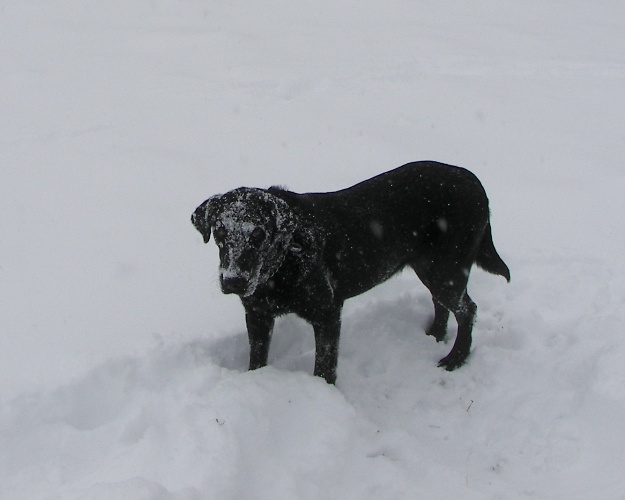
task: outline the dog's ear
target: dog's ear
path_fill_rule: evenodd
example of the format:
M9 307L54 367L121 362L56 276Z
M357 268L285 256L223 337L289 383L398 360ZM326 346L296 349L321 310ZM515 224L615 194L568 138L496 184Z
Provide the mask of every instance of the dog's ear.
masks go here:
M212 228L214 225L218 210L220 206L220 195L215 195L210 198L200 205L194 212L191 217L191 221L195 227L202 235L205 243L209 243Z
M293 234L299 225L297 217L286 201L280 198L276 197L274 201L274 220L276 220L276 229L282 241L288 245L291 242Z

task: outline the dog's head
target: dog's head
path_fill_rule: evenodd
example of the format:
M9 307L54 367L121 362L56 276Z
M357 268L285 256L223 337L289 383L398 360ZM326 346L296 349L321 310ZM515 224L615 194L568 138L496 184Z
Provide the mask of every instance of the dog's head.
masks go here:
M219 248L220 262L220 282L223 293L235 293L243 297L251 296L260 284L267 282L280 267L289 248L296 225L295 216L285 201L262 189L250 188L239 188L221 195L215 195L207 200L197 208L191 218L192 223L203 236L205 244L210 240L211 230Z

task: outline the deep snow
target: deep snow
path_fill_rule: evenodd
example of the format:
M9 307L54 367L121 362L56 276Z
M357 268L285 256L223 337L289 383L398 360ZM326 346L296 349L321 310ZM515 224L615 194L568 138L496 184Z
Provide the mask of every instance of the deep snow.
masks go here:
M196 0L82 1L5 0L0 7L0 450L0 499L184 499L625 498L622 457L625 448L624 233L625 146L625 4L616 0L440 2L270 1L255 3ZM336 388L311 376L314 346L310 327L290 316L277 323L268 368L248 373L243 314L237 299L218 292L216 247L204 244L188 220L194 208L209 195L236 187L282 184L296 191L337 190L410 160L434 159L468 167L481 177L491 201L494 242L512 272L512 284L474 269L469 290L479 309L469 364L450 374L435 366L449 348L422 334L432 314L428 291L408 272L346 304Z

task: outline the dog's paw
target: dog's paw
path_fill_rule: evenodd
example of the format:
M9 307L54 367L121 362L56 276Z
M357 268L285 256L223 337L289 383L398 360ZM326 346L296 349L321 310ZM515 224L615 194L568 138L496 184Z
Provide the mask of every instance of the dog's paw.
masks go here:
M443 368L448 371L452 371L458 368L464 364L468 356L468 353L454 353L453 351L444 358L439 361L438 366Z
M446 328L439 329L432 326L425 331L426 335L434 337L437 342L444 342L447 334Z

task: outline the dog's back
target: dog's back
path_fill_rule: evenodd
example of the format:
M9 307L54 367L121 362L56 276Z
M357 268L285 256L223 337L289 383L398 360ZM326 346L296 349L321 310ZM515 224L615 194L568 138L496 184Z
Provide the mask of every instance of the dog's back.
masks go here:
M380 283L406 266L421 267L435 256L448 255L448 259L470 268L477 256L482 236L488 225L489 212L487 196L478 178L466 169L429 161L422 161L405 165L342 190L333 192L295 194L275 187L269 191L286 200L296 213L308 220L310 225L323 232L325 242L324 259L336 280L338 293L345 298L357 295ZM488 262L497 260L491 252L492 258Z

